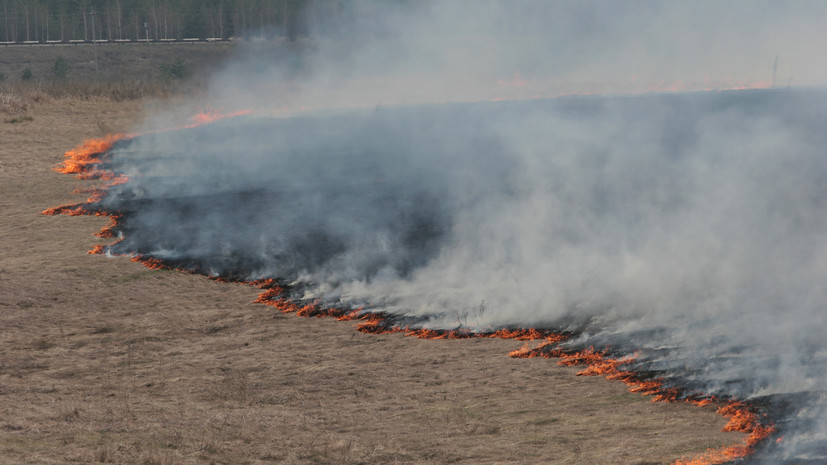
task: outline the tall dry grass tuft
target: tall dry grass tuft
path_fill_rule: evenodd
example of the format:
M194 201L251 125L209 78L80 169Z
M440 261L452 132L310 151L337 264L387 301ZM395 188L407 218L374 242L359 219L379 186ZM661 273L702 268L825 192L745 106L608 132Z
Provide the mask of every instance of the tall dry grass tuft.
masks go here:
M0 91L0 114L14 115L18 115L26 113L31 108L32 104L31 100L25 96L5 91Z
M70 81L68 82L50 82L40 84L37 90L53 98L63 98L67 97L85 99L104 99L116 102L141 99L147 97L167 97L173 95L176 90L172 85L162 81L127 81L93 82Z
M29 111L34 105L60 99L103 100L118 102L144 99L148 97L164 98L188 91L179 83L172 83L161 80L153 81L105 81L101 82L65 81L59 81L55 80L32 83L17 83L0 87L0 113L11 115L21 115Z

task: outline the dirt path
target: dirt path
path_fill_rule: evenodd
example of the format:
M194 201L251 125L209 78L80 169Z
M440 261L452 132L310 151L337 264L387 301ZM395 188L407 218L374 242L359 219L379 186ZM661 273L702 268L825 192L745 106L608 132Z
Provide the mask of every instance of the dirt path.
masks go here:
M506 354L522 343L499 340L438 341L357 333L350 323L281 315L264 306L251 303L257 294L253 287L218 283L185 273L152 271L128 260L85 254L95 240L91 235L108 221L91 217L47 217L38 213L51 206L83 200L71 190L87 184L50 171L65 151L85 138L124 128L141 116L142 104L63 100L38 104L28 113L34 120L0 125L0 463L33 463L102 462L148 464L209 463L362 464L526 463L619 464L668 463L680 457L740 440L741 434L719 432L725 421L710 407L654 403L627 391L622 383L573 375L577 371L543 359L512 360Z

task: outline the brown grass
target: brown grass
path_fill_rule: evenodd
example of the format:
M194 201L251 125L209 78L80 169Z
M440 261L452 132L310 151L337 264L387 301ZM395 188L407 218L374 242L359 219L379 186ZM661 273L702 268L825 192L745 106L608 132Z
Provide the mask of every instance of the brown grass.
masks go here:
M157 80L151 81L95 82L70 81L66 82L48 81L30 86L18 86L15 91L25 96L31 96L36 99L45 97L54 98L102 99L117 102L128 100L136 100L151 97L167 97L176 93L176 87L174 83Z
M0 57L0 71L6 78L0 82L0 114L12 111L19 113L26 111L31 102L49 98L105 99L116 101L134 100L150 97L167 97L186 91L204 88L208 73L222 64L235 45L230 43L178 43L174 44L98 44L96 53L93 45L20 46L3 48ZM180 62L187 71L187 79L172 79L162 71L163 67ZM70 67L66 77L58 80L52 74L52 68L57 58L63 58ZM23 70L28 68L35 76L29 81L23 81L21 77Z
M0 56L0 71L6 76L5 85L14 85L20 82L23 70L28 68L32 71L35 81L46 81L50 79L53 65L58 56L64 58L70 67L67 78L71 80L85 82L95 81L99 82L148 81L157 80L161 75L161 65L170 65L180 59L193 74L203 74L219 65L236 45L232 43L174 43L172 44L118 44L31 46L3 47ZM97 54L97 68L94 60Z
M90 217L46 217L38 212L55 205L83 200L71 190L89 184L52 172L64 152L85 138L127 128L147 110L142 101L45 97L21 109L33 119L16 124L0 123L0 199L3 215L0 232L0 463L101 463L154 464L207 463L258 464L491 464L495 463L660 464L712 447L737 442L743 435L719 431L725 422L711 407L652 403L627 391L621 383L573 375L578 369L561 367L546 359L511 360L506 354L522 343L499 340L435 341L355 332L350 323L286 316L254 303L256 288L219 283L197 276L174 272L155 272L129 261L85 254L106 219Z
M181 93L181 89L185 87L187 83L167 81L158 79L149 81L69 81L44 81L32 83L20 83L0 87L0 114L19 115L28 113L34 103L45 103L55 99L105 100L117 102L150 98L169 98Z
M0 92L0 114L9 115L18 115L26 113L31 107L32 103L30 99L25 96L9 92Z

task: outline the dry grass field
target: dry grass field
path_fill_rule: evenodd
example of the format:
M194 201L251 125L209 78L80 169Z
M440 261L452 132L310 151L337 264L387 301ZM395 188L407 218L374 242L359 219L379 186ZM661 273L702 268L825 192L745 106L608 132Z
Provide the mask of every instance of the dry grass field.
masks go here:
M421 340L397 335L369 335L355 331L351 323L284 315L252 302L258 291L250 286L217 283L203 277L175 272L153 271L129 260L86 254L96 239L91 235L108 222L103 218L40 215L45 208L84 199L71 191L89 184L52 171L64 152L86 138L126 129L145 115L150 102L40 97L34 101L6 97L6 110L0 113L0 458L0 463L251 464L495 464L518 463L571 464L663 464L718 446L738 442L744 435L719 431L726 421L711 407L657 403L629 392L621 382L574 375L578 369L557 366L552 359L511 359L506 354L523 343L503 340Z
M66 78L71 81L88 81L96 79L103 82L128 80L146 82L156 80L161 76L161 66L173 64L179 60L186 65L190 72L197 74L223 60L234 47L231 42L214 43L136 44L59 45L21 46L0 47L0 72L6 75L7 82L13 84L19 82L23 71L27 68L31 69L34 82L47 82L52 78L51 73L56 59L62 57L68 62L69 68Z

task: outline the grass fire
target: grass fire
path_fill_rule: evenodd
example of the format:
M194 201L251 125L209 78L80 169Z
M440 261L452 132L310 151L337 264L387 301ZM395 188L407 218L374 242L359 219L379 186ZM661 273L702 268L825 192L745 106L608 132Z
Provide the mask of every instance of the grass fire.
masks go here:
M81 204L55 208L43 213L110 215L113 221L98 236L119 239L92 252L132 258L154 269L180 269L224 281L245 282L263 289L257 301L285 313L355 322L358 331L374 334L397 333L424 339L502 338L541 342L511 353L512 358L555 357L561 365L584 365L578 375L603 375L657 401L714 404L729 421L724 430L747 433L745 442L678 460L675 464L722 463L745 457L774 457L802 426L818 418L801 418L801 406L782 412L780 399L813 394L791 388L770 369L796 349L771 333L782 326L776 308L802 308L800 285L817 272L817 256L801 255L803 243L818 250L822 165L813 150L824 136L813 122L825 118L812 102L825 100L821 91L768 90L610 97L575 97L533 101L430 105L277 118L247 115L163 132L87 142L69 153L60 171L113 182ZM817 357L795 374L804 382L818 377L823 363ZM587 129L597 125L614 127L603 138ZM795 183L767 189L780 175ZM764 338L752 339L760 331L776 342L769 351ZM731 126L705 124L725 117ZM777 270L772 288L763 279ZM798 328L806 342L808 329ZM739 144L728 143L735 132Z
M827 69L821 61L827 5L810 1L781 6L771 0L710 2L504 0L309 2L212 2L195 13L170 0L159 6L95 3L97 12L62 13L9 1L0 79L0 197L10 220L3 225L0 306L0 353L0 461L42 462L362 464L441 463L815 464L827 462L827 348L824 343L827 266ZM84 40L54 42L55 30L82 23ZM187 38L186 33L210 29L219 36Z

